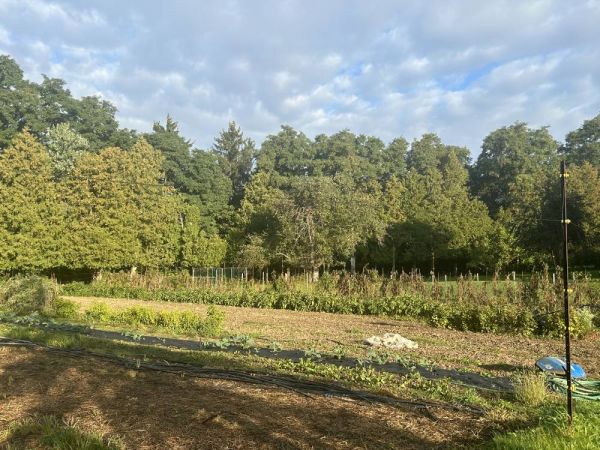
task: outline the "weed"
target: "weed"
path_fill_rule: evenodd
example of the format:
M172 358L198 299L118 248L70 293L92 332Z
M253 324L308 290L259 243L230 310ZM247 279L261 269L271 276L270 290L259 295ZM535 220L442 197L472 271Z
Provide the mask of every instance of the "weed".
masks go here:
M307 359L312 360L319 359L323 356L320 353L313 348L311 348L304 351L304 355Z
M529 406L540 406L548 397L548 392L546 384L546 377L541 372L525 372L516 377L515 384L515 396L517 400Z

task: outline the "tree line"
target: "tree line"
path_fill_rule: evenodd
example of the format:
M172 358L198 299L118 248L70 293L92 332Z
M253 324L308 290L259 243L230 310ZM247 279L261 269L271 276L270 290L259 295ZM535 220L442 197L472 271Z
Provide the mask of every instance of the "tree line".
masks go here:
M446 144L432 132L410 142L400 136L387 144L375 136L357 135L348 130L310 138L286 124L257 147L233 121L216 137L211 149L198 149L180 133L176 121L169 116L146 134L118 127L115 106L96 97L73 98L63 80L44 77L40 84L26 80L18 64L9 56L0 56L0 272L71 270L180 269L228 264L263 270L270 268L293 268L311 270L348 267L352 257L359 268L412 269L454 271L529 268L555 264L560 253L560 197L558 169L560 158L568 159L572 252L577 265L600 265L600 115L588 120L558 143L545 127L533 128L519 121L493 131L484 139L478 158L472 162L468 148Z

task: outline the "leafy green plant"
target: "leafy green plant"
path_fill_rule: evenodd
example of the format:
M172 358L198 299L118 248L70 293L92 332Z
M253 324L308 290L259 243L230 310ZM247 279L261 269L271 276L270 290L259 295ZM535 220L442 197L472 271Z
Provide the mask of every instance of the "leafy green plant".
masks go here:
M571 329L572 335L578 338L582 338L584 337L594 330L594 322L595 316L593 312L587 307L582 308L574 310L571 325Z
M319 352L312 348L311 348L304 351L304 355L307 359L311 360L320 359L322 356Z
M79 305L71 301L58 297L54 302L53 306L49 314L54 317L64 319L76 319L79 314Z

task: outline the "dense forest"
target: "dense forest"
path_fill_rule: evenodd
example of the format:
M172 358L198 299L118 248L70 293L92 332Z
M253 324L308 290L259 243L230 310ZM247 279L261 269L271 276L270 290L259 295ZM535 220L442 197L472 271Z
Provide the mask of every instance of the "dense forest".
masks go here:
M600 266L600 115L588 120L558 143L545 127L535 129L519 121L490 132L483 141L478 158L473 162L468 149L444 143L433 133L410 142L400 136L387 144L375 136L356 135L348 130L311 139L288 125L268 136L258 148L233 121L217 136L211 149L197 149L179 132L176 120L169 116L154 125L150 134L118 127L114 105L97 97L74 98L62 80L44 77L40 84L26 80L18 64L9 56L0 56L0 273L160 269L171 270L227 265L261 269L294 269L347 268L354 255L357 268L441 270L445 271L529 269L555 265L560 254L560 195L558 171L560 158L568 160L572 255L578 266Z

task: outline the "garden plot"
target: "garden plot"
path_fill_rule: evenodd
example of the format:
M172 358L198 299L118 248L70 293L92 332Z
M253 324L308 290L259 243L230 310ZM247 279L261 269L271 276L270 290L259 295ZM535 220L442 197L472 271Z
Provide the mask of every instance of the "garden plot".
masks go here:
M335 354L366 360L371 350L362 342L370 336L397 333L417 343L419 348L388 351L391 357L400 357L424 366L435 366L443 369L467 371L489 376L503 377L510 376L519 371L533 367L535 360L544 355L560 355L564 351L563 342L559 339L524 337L515 335L488 334L456 331L431 327L415 321L396 320L371 316L346 315L239 307L218 306L225 312L224 332L234 336L251 336L259 347L267 347L275 343L284 350L295 350L302 349L322 354ZM124 308L134 306L141 306L158 310L193 311L203 316L209 308L205 305L146 301L125 299L101 299L89 297L67 297L80 305L85 310L100 300L113 308ZM573 343L574 360L581 362L591 377L600 376L600 357L596 350L599 342L597 334L592 334Z

